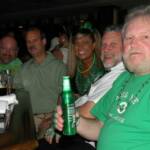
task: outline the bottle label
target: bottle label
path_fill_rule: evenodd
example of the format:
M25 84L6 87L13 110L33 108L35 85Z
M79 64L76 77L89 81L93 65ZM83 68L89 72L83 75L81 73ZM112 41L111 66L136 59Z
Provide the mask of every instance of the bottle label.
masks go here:
M75 113L75 109L74 104L69 104L65 106L67 107L63 109L64 123L64 130L63 131L65 135L72 135L76 134L76 124Z

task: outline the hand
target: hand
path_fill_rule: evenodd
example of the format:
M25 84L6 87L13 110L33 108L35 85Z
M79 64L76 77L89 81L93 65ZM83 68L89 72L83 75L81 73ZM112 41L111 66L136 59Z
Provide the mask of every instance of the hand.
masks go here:
M53 115L48 113L46 114L42 114L37 117L36 115L35 119L34 117L36 124L37 138L39 139L44 137L45 134L47 129L51 127L53 123L52 124L53 120Z
M64 130L63 129L63 124L62 111L61 106L57 106L56 112L55 112L53 120L53 125L48 129L47 130L45 136L46 141L50 144L52 143L54 138L55 138L55 142L58 143L59 143L59 141L61 137L61 135L55 131L55 128L60 131Z
M54 118L54 126L57 130L62 131L63 129L63 125L64 121L62 115L63 114L61 106L59 106L61 105L57 106L56 112Z
M49 116L49 117L42 119L41 123L39 125L39 130L44 129L48 129L52 124L53 119L52 116Z
M50 144L54 143L53 142L54 137L55 138L55 142L58 143L59 143L59 141L61 137L61 135L59 133L55 132L55 131L54 127L50 127L52 128L47 129L45 136L46 141Z

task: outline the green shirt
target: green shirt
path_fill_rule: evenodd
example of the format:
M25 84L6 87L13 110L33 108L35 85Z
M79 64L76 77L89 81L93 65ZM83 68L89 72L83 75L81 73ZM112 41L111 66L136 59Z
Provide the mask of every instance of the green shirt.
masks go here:
M92 83L93 83L99 78L103 76L105 72L103 65L99 62L97 61L101 61L95 58L94 64L93 65L89 72L89 75L87 76L83 76L79 70L78 68L77 70L75 80L78 93L81 95L83 95L87 93L90 88ZM79 64L78 62L78 67L81 66L80 62Z
M18 58L16 58L16 59L12 61L8 64L0 64L0 71L7 70L7 69L11 70L12 74L15 75L17 71L21 68L22 64L21 60Z
M16 89L17 88L23 88L28 91L30 95L33 112L34 114L45 113L53 111L55 109L58 97L62 89L62 83L63 77L66 73L66 68L64 64L60 61L55 58L52 54L48 53L47 57L46 58L42 64L39 64L35 63L33 59L32 59L25 63L20 71L15 77L15 81L14 81Z
M142 76L136 76L128 72L124 72L115 82L112 89L94 106L92 110L92 114L101 121L105 123L100 133L97 146L97 150L150 150L150 90L149 92L150 84L150 74Z

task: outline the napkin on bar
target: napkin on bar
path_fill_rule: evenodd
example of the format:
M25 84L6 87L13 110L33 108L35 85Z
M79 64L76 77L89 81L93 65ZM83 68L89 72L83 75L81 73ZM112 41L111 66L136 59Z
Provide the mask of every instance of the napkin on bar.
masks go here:
M8 128L10 121L11 115L13 111L15 105L18 104L18 100L16 99L16 95L14 94L8 94L10 95L0 96L0 133L4 133L7 128Z
M0 97L0 114L5 114L6 112L6 110L8 110L12 111L14 106L14 105L18 104L18 101L15 94L9 94L11 95L1 96Z

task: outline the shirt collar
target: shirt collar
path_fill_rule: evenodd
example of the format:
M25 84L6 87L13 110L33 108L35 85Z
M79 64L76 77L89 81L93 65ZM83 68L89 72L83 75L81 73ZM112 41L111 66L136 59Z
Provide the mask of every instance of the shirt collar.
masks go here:
M111 71L118 69L125 69L123 62L122 61L120 62L115 66L111 68Z

